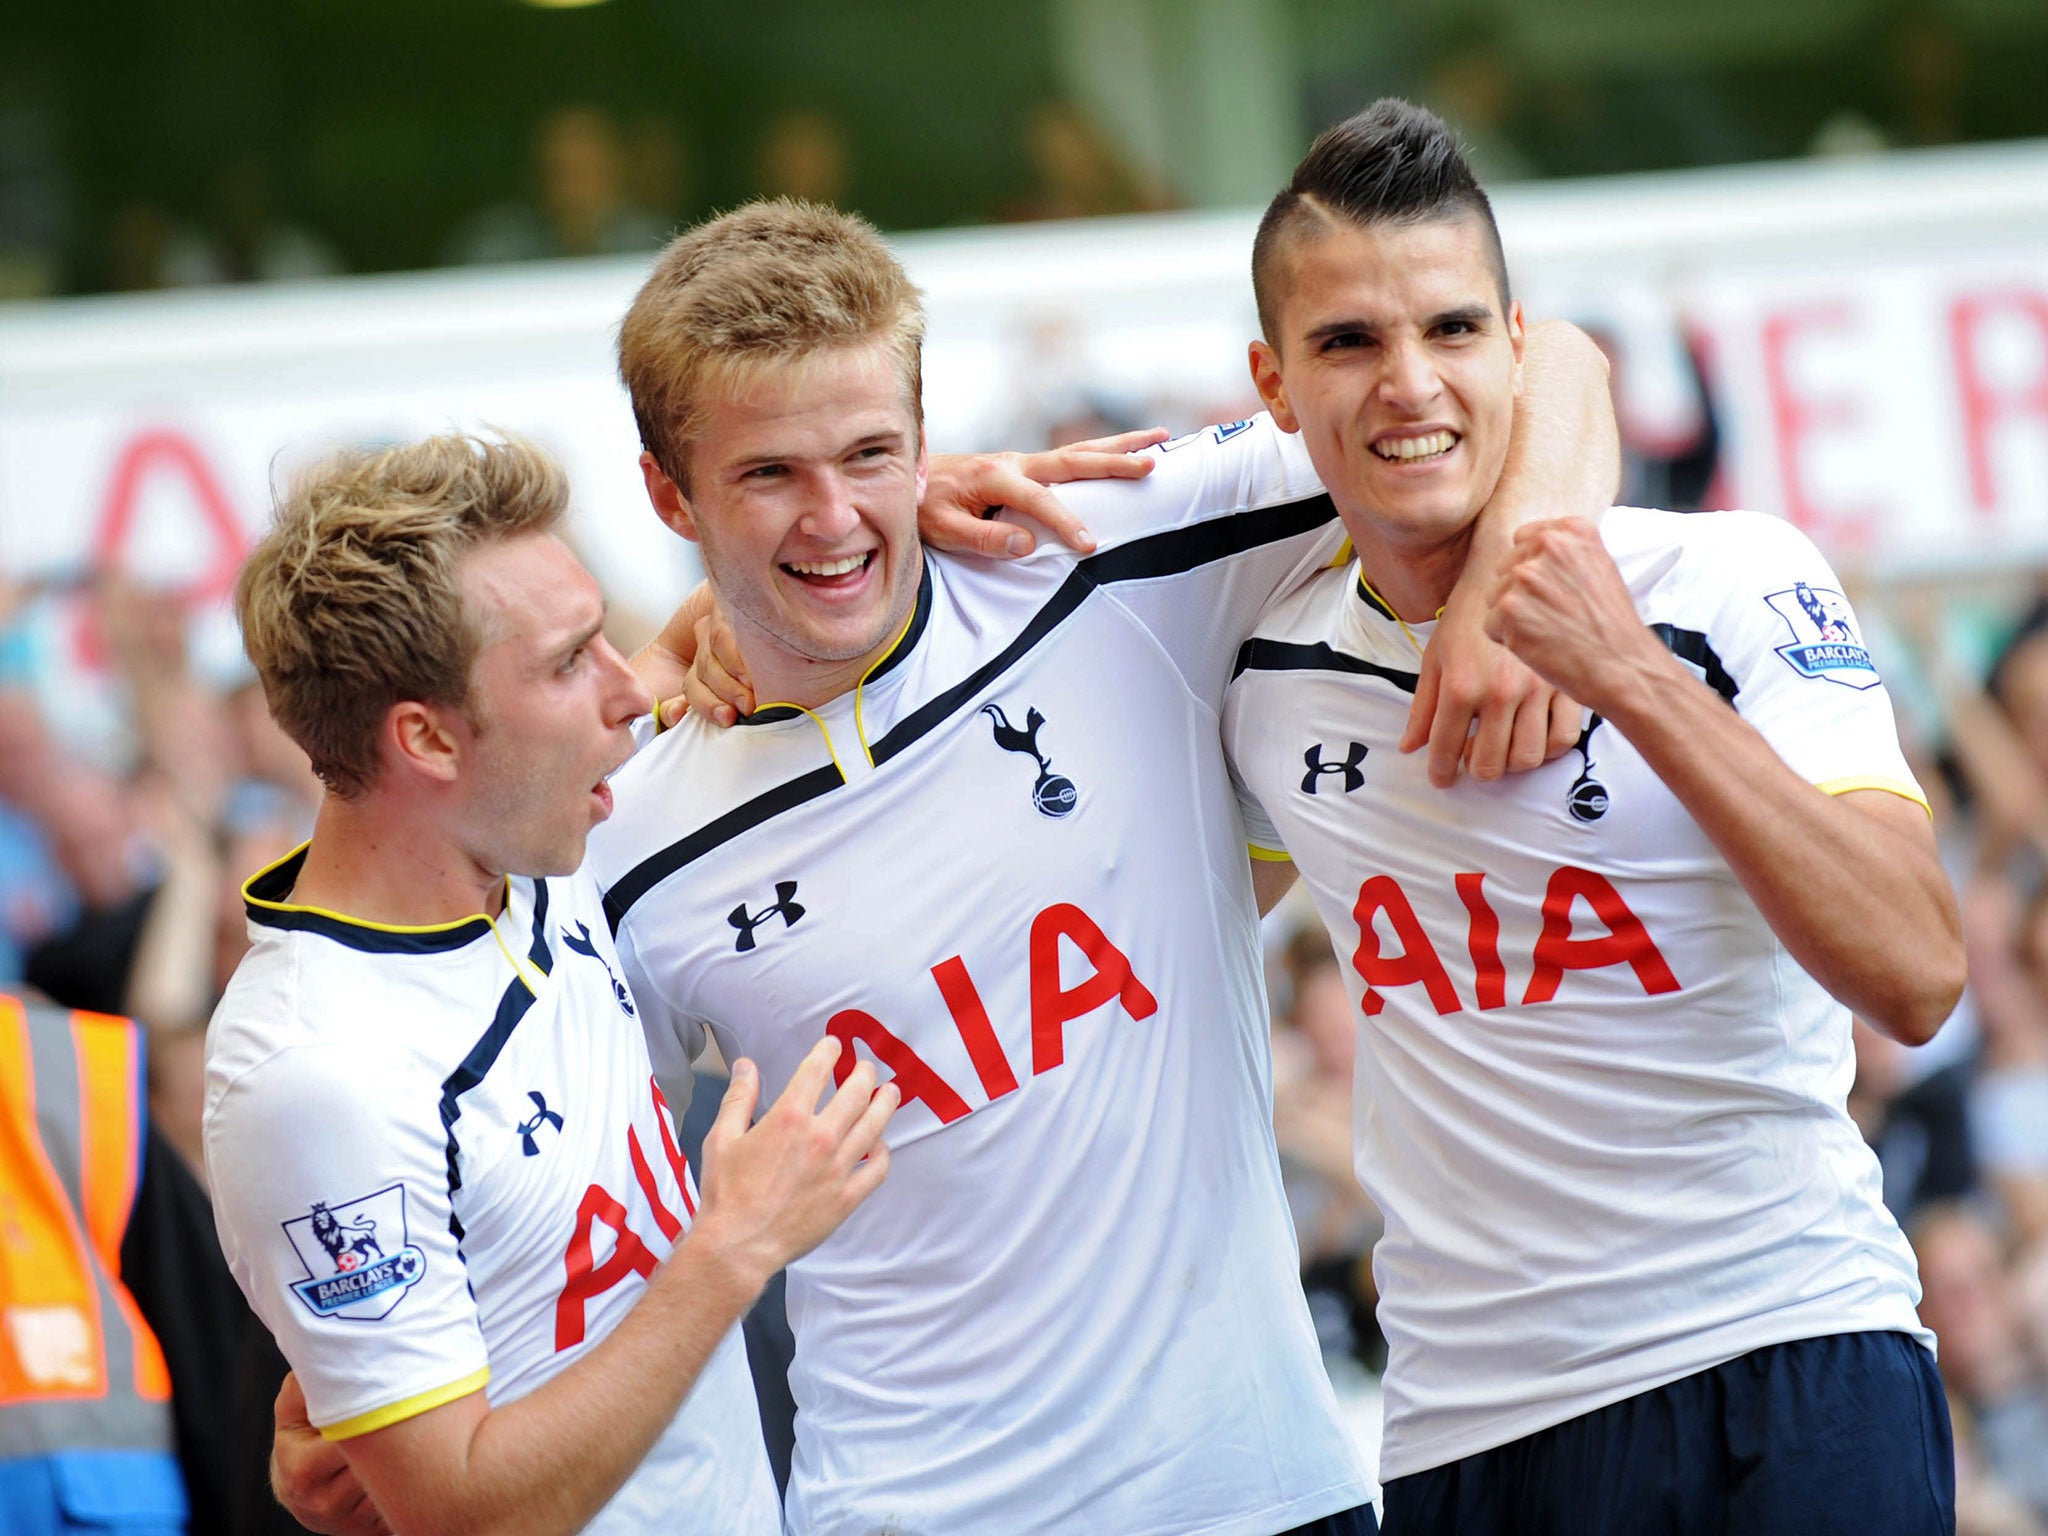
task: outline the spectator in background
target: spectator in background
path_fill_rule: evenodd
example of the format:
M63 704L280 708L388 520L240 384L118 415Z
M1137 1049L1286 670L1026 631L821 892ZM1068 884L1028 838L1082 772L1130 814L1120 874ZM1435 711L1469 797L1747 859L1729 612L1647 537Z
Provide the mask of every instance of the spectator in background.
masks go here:
M1023 123L1023 146L1032 181L1023 196L998 211L997 218L1008 221L1074 219L1165 209L1175 205L1172 197L1143 172L1131 166L1096 126L1072 102L1050 98L1034 108Z
M653 251L663 240L667 227L661 214L638 205L629 192L624 150L616 124L606 112L591 105L558 108L539 121L534 137L534 173L538 201L513 201L487 208L462 224L449 244L449 260L458 264L483 264L598 255L626 255Z
M1422 97L1452 125L1477 176L1486 183L1522 180L1536 174L1536 168L1518 144L1513 121L1521 109L1520 73L1513 65L1495 26L1469 14L1449 22L1443 29L1447 43L1430 69Z
M771 120L755 149L754 178L757 195L768 198L783 197L832 206L841 205L849 187L851 155L843 126L834 118L813 108L785 111Z
M1964 1452L1989 1478L2025 1502L2039 1516L2048 1517L2048 1370L2027 1330L2001 1241L1991 1225L1965 1205L1951 1204L1930 1209L1914 1226L1912 1234L1924 1286L1919 1315L1940 1339L1939 1365Z
M1383 1227L1379 1212L1357 1182L1350 1150L1356 1024L1327 930L1306 902L1281 953L1284 1004L1273 1020L1274 1120L1285 1190L1298 1241L1311 1314L1334 1379L1363 1365L1383 1369L1386 1346L1373 1317L1377 1299L1369 1257Z
M663 239L684 219L694 199L694 170L688 146L675 118L657 113L639 116L625 134L625 176L627 199L661 230Z

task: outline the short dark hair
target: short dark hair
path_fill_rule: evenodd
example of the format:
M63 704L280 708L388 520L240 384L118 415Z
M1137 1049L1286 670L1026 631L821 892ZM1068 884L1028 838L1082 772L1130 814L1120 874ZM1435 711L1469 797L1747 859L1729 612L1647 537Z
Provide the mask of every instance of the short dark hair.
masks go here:
M1297 166L1289 183L1273 198L1260 222L1253 247L1252 276L1261 328L1268 342L1277 345L1279 266L1286 245L1305 234L1330 228L1341 220L1356 225L1407 224L1463 217L1476 218L1486 234L1504 314L1510 299L1505 257L1491 207L1450 128L1430 111L1398 98L1385 97L1321 134Z

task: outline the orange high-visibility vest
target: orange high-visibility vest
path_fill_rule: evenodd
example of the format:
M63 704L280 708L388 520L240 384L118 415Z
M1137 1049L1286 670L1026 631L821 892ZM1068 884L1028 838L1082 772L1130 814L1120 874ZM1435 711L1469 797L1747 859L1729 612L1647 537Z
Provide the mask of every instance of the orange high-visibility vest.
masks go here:
M126 1019L29 1005L0 993L0 1460L83 1450L171 1452L170 1384L161 1348L119 1277L121 1245L140 1177L143 1143L142 1049L138 1027Z

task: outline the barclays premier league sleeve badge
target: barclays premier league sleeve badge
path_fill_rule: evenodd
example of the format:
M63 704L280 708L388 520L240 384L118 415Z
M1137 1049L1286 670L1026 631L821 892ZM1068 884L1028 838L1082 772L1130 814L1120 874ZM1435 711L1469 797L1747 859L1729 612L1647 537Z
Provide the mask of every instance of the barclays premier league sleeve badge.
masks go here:
M1765 600L1790 629L1792 641L1774 649L1798 674L1810 679L1822 679L1861 691L1877 685L1881 680L1866 649L1855 634L1848 604L1840 592L1799 582L1793 588L1768 595Z
M395 1185L344 1204L313 1203L310 1214L282 1223L308 1278L290 1283L292 1289L316 1316L372 1321L386 1317L424 1273L426 1259L422 1249L408 1244L403 1185Z

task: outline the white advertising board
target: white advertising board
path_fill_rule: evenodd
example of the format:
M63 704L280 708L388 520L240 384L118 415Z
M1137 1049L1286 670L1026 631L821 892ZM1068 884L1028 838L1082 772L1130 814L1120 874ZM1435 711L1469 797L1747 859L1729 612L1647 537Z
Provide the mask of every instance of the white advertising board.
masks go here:
M1698 435L1709 398L1719 447L1711 504L1760 507L1798 520L1844 563L1876 575L2000 567L2048 558L2048 145L2031 144L1504 189L1495 198L1518 293L1530 314L1575 317L1614 340L1624 431L1647 444ZM695 575L688 548L656 524L640 493L633 422L610 366L613 330L646 264L602 261L47 303L0 309L0 572L60 589L108 561L217 604L279 478L330 447L488 424L532 434L564 459L577 492L573 532L614 599L658 616ZM1176 215L904 237L899 247L928 296L927 414L939 447L1036 446L1027 438L1109 402L1126 415L1179 427L1245 410L1244 344L1254 327L1246 269L1254 213ZM91 668L89 636L58 614L64 668ZM234 640L216 616L203 649L231 653Z

